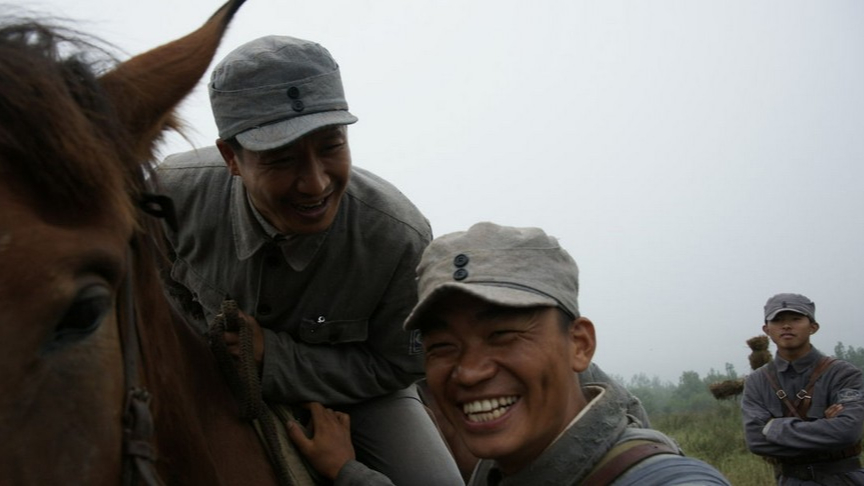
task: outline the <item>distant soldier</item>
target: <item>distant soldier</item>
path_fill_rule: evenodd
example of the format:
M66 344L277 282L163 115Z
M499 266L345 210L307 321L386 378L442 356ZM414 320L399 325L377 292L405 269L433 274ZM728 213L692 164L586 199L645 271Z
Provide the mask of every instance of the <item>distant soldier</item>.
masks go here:
M864 485L864 470L859 459L864 421L864 378L860 369L844 361L825 356L810 344L810 338L820 327L815 318L815 304L804 295L784 293L771 297L764 306L764 332L777 346L776 358L749 375L746 380L742 403L743 417L748 448L774 465L778 485Z

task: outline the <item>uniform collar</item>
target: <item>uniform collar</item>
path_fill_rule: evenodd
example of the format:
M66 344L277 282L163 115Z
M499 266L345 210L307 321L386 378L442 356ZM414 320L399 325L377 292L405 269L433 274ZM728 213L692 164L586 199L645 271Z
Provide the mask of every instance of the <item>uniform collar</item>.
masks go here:
M546 450L527 467L511 476L505 476L501 484L548 484L562 477L575 478L583 478L591 471L614 444L627 427L628 421L625 414L626 406L621 396L608 385L594 383L582 387L589 401L582 413L578 414L560 436L548 446ZM584 437L591 437L592 441L586 441Z
M268 244L277 244L281 250L286 262L295 271L299 272L305 269L311 262L326 239L329 231L308 235L293 235L287 236L279 235L274 227L268 223L250 202L247 193L240 177L234 176L232 182L230 211L232 223L232 231L238 259L245 260L250 258L263 247Z
M790 366L798 374L804 373L808 369L815 365L823 356L815 347L811 345L811 349L807 354L800 358L791 362L785 360L778 355L774 359L778 372L783 373L787 371Z

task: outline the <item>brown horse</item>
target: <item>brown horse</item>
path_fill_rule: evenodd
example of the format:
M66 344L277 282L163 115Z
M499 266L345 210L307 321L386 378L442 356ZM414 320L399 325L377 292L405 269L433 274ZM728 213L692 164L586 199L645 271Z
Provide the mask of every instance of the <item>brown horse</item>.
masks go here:
M238 418L237 406L205 342L174 314L163 293L156 264L161 257L159 223L138 208L145 199L146 172L153 158L153 147L163 131L176 125L172 112L204 73L229 22L243 1L231 0L194 33L94 75L93 50L75 34L34 23L9 24L0 30L0 484L116 484L134 471L123 463L142 465L142 479L148 480L147 463L152 459L164 484L276 484L276 475L252 427ZM125 419L143 410L138 423L123 425ZM128 390L136 381L150 393Z

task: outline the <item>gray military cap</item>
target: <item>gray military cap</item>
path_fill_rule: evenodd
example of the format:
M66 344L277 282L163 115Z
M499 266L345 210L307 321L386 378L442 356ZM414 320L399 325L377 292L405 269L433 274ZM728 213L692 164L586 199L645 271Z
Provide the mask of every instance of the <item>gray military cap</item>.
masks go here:
M226 140L235 137L244 148L255 151L271 150L286 145L314 130L327 126L351 124L358 120L349 112L343 89L338 65L327 50L317 43L286 36L266 36L242 45L227 55L214 69L209 86L211 106L221 139Z
M815 323L815 303L803 295L791 293L780 293L769 298L764 307L765 322L772 321L780 312L787 311L792 311L807 316Z
M559 245L558 240L538 228L520 228L501 226L487 222L474 224L468 231L451 233L437 238L425 249L417 270L419 300L403 326L409 330L419 328L424 312L447 291L458 290L495 304L512 307L556 306L562 309L574 318L578 317L578 266L570 255Z

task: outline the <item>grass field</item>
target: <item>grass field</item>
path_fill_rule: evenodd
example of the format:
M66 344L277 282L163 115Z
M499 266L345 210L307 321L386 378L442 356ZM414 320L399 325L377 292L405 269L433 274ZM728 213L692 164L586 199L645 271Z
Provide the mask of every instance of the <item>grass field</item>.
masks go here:
M737 400L718 402L710 411L651 416L652 427L665 433L676 440L688 456L700 459L712 465L725 475L734 486L769 486L777 483L773 479L772 467L748 451L745 444L740 408Z
M740 409L737 400L718 402L716 408L706 412L681 413L664 416L651 416L652 426L672 437L676 440L688 456L698 458L712 465L725 475L734 486L769 486L775 483L771 466L747 450L745 443Z

